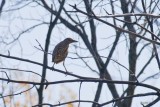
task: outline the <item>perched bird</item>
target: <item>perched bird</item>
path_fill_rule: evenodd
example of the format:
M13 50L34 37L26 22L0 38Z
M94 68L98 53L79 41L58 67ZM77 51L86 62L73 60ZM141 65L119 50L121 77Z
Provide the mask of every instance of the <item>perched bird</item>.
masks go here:
M67 70L64 63L65 63L65 58L67 57L68 53L68 48L70 43L76 42L78 41L71 39L73 38L66 38L66 39L57 44L54 49L52 55L52 62L54 62L53 67L54 69L54 64L57 64L63 61L63 65L67 73Z

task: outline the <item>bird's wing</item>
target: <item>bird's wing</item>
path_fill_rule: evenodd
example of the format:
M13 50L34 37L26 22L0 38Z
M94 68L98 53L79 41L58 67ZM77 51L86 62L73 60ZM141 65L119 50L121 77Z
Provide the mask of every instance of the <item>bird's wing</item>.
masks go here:
M62 46L61 47L62 43L61 42L60 43L56 45L53 51L52 56L52 62L54 62L55 57L58 53L58 51Z

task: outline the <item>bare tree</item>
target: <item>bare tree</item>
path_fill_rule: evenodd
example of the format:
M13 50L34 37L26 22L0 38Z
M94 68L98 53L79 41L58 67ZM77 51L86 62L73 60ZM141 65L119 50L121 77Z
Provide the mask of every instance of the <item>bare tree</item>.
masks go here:
M142 0L137 0L133 1L129 0L121 0L117 1L111 0L81 0L83 1L52 0L48 1L42 0L7 1L3 0L0 7L1 20L5 21L6 14L11 14L10 18L8 18L9 24L5 26L1 24L3 32L1 32L0 43L3 51L0 53L1 59L1 68L2 75L0 79L3 83L2 86L4 86L4 82L8 82L7 86L11 85L10 83L28 84L30 87L18 93L10 93L5 96L3 91L1 97L5 106L6 104L6 97L18 95L27 92L31 92L36 88L37 96L37 104L29 104L33 107L47 105L52 107L77 103L78 107L82 104L89 104L93 107L113 106L116 107L131 107L136 105L136 99L142 98L139 100L138 105L149 107L158 103L160 99L160 90L158 86L150 84L149 80L153 81L158 81L160 67L159 54L158 55L160 42L159 33L159 0L152 0L148 1ZM79 42L77 45L72 46L72 51L67 59L71 59L70 63L74 63L73 73L67 72L50 66L49 58L54 47L58 42L55 43L56 38L66 38L68 33L64 33L64 28L69 34L73 34ZM44 86L51 86L63 84L67 83L71 84L73 83L80 84L79 89L78 96L76 100L64 102L59 101L59 103L55 104L51 102L44 102L44 94L45 90ZM37 40L34 43L33 49L42 54L42 62L36 61L23 57L24 46L25 42L20 38L28 38L22 36L25 35L37 32L36 28L39 31L44 30L44 34L43 37L37 37L31 36L30 40ZM83 83L96 83L97 83L96 89L92 99L86 100L80 96L86 95L81 92ZM19 80L13 76L9 76L9 71L19 71L24 73L33 74L41 78L36 82L26 80ZM18 65L18 69L13 66L8 66L4 60L11 61L13 59L22 63L27 63L41 67L41 72L35 72L37 71L36 67L31 70L24 70L21 64ZM72 77L70 79L53 81L49 82L46 76L50 74L52 70L58 73ZM96 74L96 77L82 75L82 76L75 72L79 68L88 71L92 74ZM11 54L15 52L14 46L20 47L20 51L21 57ZM38 14L35 14L35 12L29 11L30 15L23 15L27 9L30 10L36 10ZM22 24L17 24L18 28L14 30L12 23L16 26L16 20L23 22ZM142 99L146 97L154 99L145 103L146 99ZM105 96L101 93L107 92ZM109 90L110 94L107 94ZM103 99L103 103L100 99ZM42 44L41 38L43 42Z

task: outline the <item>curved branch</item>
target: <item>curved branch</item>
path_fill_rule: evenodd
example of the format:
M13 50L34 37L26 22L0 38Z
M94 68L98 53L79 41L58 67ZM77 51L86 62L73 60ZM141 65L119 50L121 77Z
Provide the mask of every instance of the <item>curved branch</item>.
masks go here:
M111 100L111 101L106 102L102 104L100 104L100 106L104 106L108 104L113 103L117 101L124 100L122 99L127 99L135 97L151 96L156 95L158 96L158 94L154 92L149 93L139 94L138 94L125 97L123 97ZM150 107L152 106L147 106Z
M3 57L17 60L26 62L38 65L44 67L46 67L48 69L53 70L60 73L67 75L73 76L74 77L84 79L82 78L86 78L88 77L84 77L73 74L68 72L66 74L66 71L64 71L50 67L41 63L40 63L30 60L17 57L11 56L0 54L1 57Z
M35 87L34 84L32 87L24 91L18 92L20 93L13 94L2 96L0 96L0 98L2 98L12 96L19 95L28 91Z
M52 85L54 84L67 83L83 82L91 82L95 83L96 82L101 83L116 84L127 84L135 86L140 86L146 88L151 89L155 91L159 94L160 94L160 89L156 87L146 84L132 81L118 81L114 80L116 81L110 80L105 80L97 78L92 78L80 79L66 80L57 81L45 83L34 82L24 81L11 80L11 79L0 78L0 80L8 82L17 83L31 84L34 85L49 85L53 84Z
M22 71L25 72L29 72L37 75L41 77L42 79L43 77L41 75L35 72L27 70L16 69L12 68L1 68L0 66L0 69L11 70L19 71L22 72ZM47 79L43 78L47 81L45 82L48 82ZM9 80L8 74L7 77Z
M157 42L157 41L146 38L138 34L128 30L123 29L112 24L101 19L96 16L93 16L84 12L76 7L76 4L75 6L69 5L79 12L83 14L88 16L88 15L93 17L91 18L93 18L99 21L112 27L123 32L131 34L134 36L136 36L140 38L145 40L154 44L160 45L160 42Z
M75 101L71 101L62 103L59 102L59 104L53 104L55 105L51 104L45 103L32 106L33 107L38 107L43 105L47 105L51 107L54 107L64 105L71 103L83 102L86 103L91 103L95 104L99 107L100 104L96 102L92 101L84 100L73 100Z

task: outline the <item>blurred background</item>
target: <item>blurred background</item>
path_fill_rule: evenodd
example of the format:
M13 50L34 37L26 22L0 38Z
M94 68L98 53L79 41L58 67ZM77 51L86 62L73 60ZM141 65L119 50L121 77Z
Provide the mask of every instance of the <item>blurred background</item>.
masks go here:
M92 78L99 78L114 81L137 81L159 88L159 71L160 67L159 58L159 26L160 22L159 17L159 0L79 0L0 0L0 54L3 55L12 56L37 62L49 67L53 67L52 58L52 54L45 54L45 52L52 53L56 45L68 37L78 41L78 42L69 45L68 55L65 61L65 65L68 71L78 76ZM62 83L50 85L45 90L43 85L34 85L8 82L1 80L0 83L0 107L29 107L34 105L47 103L52 105L76 100L82 100L98 102L100 104L110 101L113 99L140 94L151 92L156 92L152 89L139 86L123 84L105 84L94 82L82 82L80 90L80 82L68 83ZM0 56L0 78L8 78L12 80L22 81L45 82L44 78L50 82L77 79L76 77L57 72L42 66L25 61L16 60L9 57L7 58ZM154 95L148 95L139 97L122 100L104 105L104 107L140 107L149 104L155 100L158 97ZM95 103L81 102L79 106L82 107L96 107ZM78 102L61 105L61 107L78 107ZM64 71L63 63L59 63L54 66L57 69ZM159 103L158 100L154 107L158 107Z

